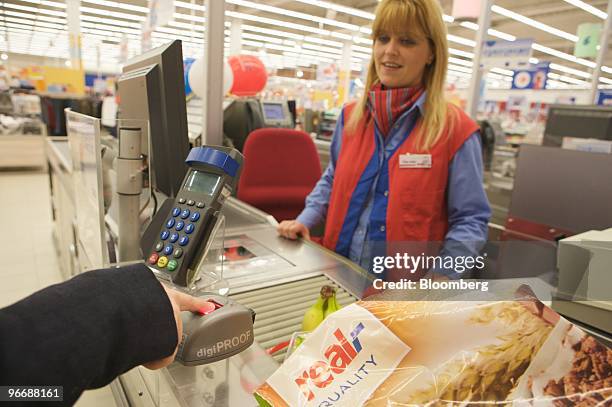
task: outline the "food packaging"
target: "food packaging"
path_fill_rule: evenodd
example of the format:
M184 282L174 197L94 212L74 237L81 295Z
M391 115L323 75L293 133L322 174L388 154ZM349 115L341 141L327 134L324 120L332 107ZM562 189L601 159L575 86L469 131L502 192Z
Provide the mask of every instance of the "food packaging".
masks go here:
M509 405L565 406L578 405L612 405L612 351L532 297L527 299L495 301L362 301L348 306L328 317L256 391L255 396L261 406L357 406L479 404L493 404L505 401Z

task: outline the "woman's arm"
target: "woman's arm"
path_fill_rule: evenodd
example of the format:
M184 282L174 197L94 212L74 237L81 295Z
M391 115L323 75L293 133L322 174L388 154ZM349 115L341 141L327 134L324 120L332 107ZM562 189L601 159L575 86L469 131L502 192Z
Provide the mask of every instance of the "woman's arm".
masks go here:
M488 231L488 222L491 215L491 211L483 185L483 165L479 131L475 131L456 153L449 166L448 193L448 204L447 208L449 229L445 237L444 245L440 256L478 256L479 252L486 242ZM459 278L464 276L454 270L437 270L435 272L451 278Z
M330 161L320 180L316 184L312 192L307 196L304 209L296 219L296 220L310 229L324 220L326 216L332 188L336 165L340 150L344 123L344 108L338 118L332 139L330 151Z

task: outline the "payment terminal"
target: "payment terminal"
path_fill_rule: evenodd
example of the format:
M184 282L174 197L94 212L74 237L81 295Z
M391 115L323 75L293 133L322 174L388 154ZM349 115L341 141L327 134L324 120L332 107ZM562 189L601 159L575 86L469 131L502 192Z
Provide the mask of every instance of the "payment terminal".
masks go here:
M237 183L244 158L237 150L223 147L196 147L191 150L186 160L188 168L181 187L174 199L168 199L156 214L149 225L141 243L145 262L163 278L171 281L177 286L190 287L198 277L199 268L212 242L210 238L214 234L225 199L230 196Z

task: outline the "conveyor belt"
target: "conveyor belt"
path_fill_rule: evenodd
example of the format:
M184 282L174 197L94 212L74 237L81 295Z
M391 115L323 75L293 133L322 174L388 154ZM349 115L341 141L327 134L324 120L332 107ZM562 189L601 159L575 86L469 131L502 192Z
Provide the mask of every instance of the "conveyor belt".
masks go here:
M257 315L254 325L255 339L265 350L284 341L288 341L293 333L301 330L301 324L304 313L317 299L320 294L320 289L324 284L336 287L336 297L339 304L343 307L356 301L357 299L326 277L322 275L294 282L272 286L229 296L233 299L255 311ZM275 360L282 363L285 356L286 350L282 350L273 355Z

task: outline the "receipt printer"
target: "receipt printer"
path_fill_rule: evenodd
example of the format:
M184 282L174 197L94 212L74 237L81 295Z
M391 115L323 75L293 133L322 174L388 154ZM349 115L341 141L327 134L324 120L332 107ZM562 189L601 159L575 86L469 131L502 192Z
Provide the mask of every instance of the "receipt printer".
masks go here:
M212 363L229 357L241 352L249 347L254 342L253 325L255 317L254 311L225 297L213 294L201 294L198 296L208 300L208 304L197 313L181 312L183 327L183 336L175 359L186 366L192 366Z

